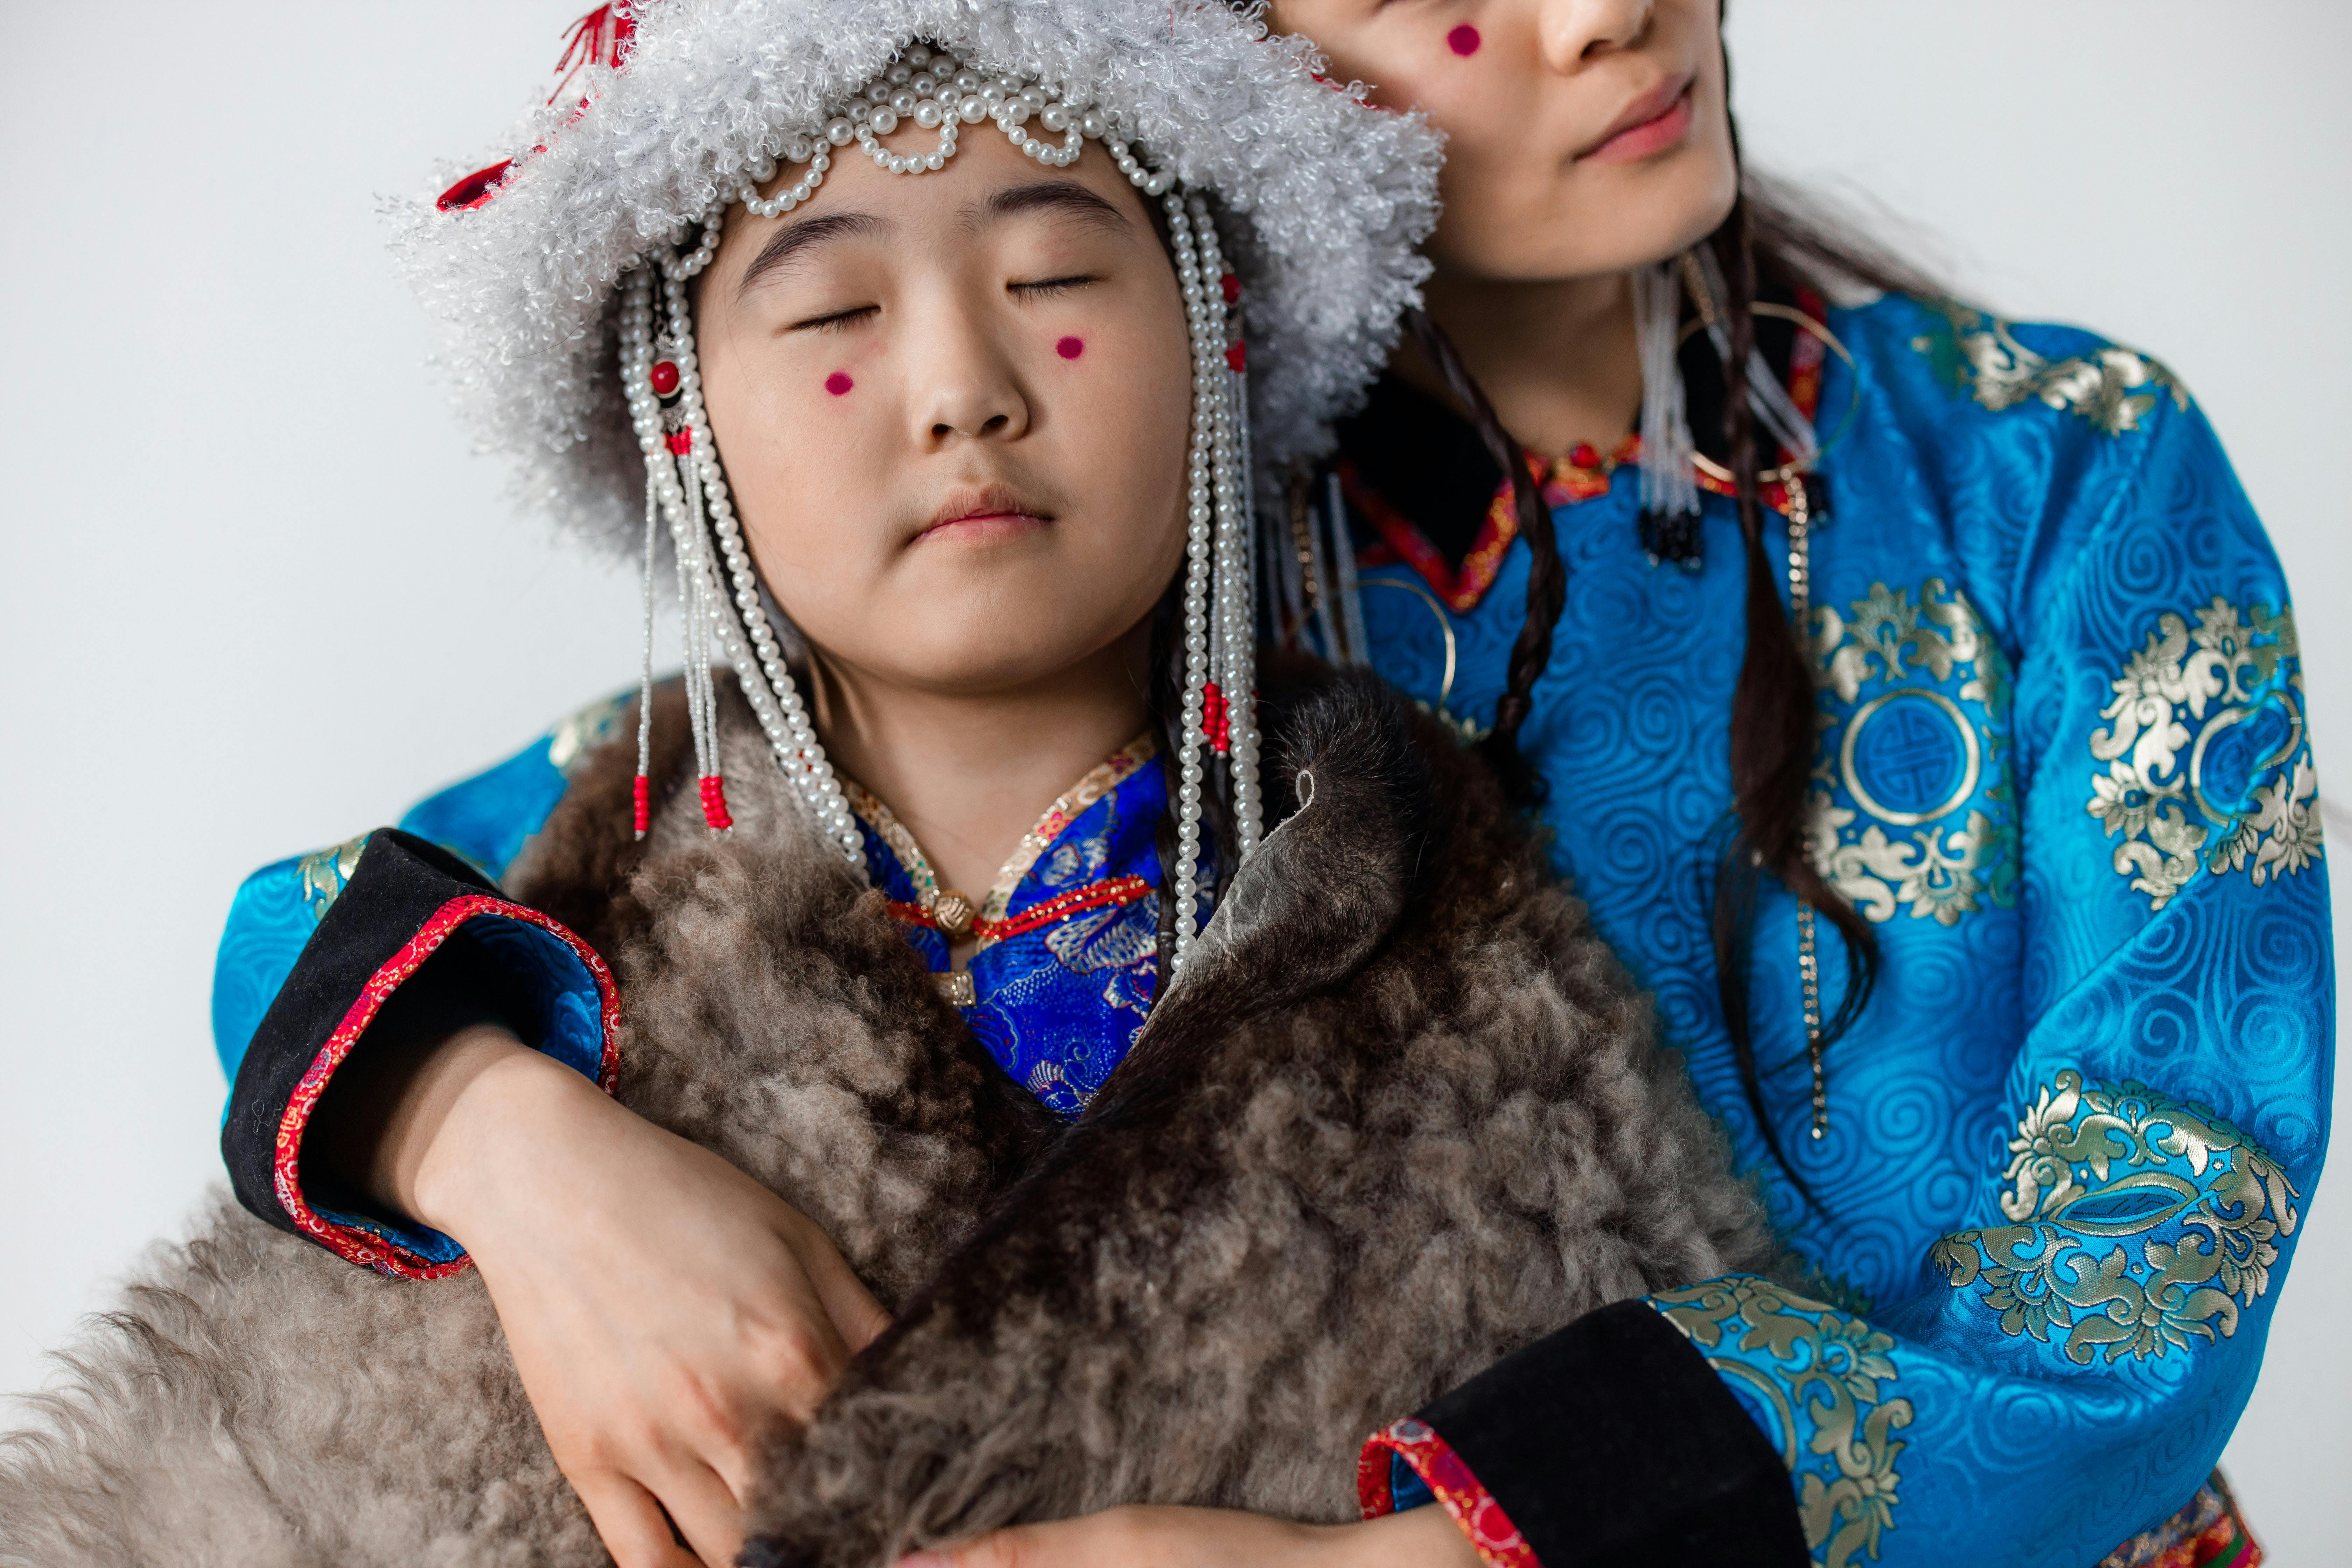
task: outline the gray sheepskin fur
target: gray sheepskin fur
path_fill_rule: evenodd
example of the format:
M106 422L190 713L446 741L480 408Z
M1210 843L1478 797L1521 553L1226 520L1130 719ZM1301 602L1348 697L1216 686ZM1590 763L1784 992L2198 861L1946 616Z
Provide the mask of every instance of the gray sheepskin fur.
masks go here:
M424 198L394 210L404 268L448 336L445 357L463 415L484 446L515 457L525 498L610 550L626 554L643 531L644 466L616 386L616 280L629 262L706 214L720 191L740 189L763 142L823 126L825 112L918 39L945 45L971 62L1024 72L1111 110L1147 162L1217 203L1230 259L1243 280L1256 469L1272 485L1290 462L1328 447L1331 423L1371 381L1428 269L1414 248L1434 225L1441 140L1419 115L1376 110L1312 74L1320 64L1305 38L1256 38L1263 24L1218 0L638 0L636 41L621 71L596 66L512 132L501 153L517 161L487 205L446 214Z
M992 1064L882 908L807 834L740 697L726 689L724 743L738 829L716 841L700 827L680 695L656 700L656 828L642 847L629 840L630 742L596 754L513 874L516 895L565 920L611 956L624 993L622 1099L643 1114L717 1151L814 1217L898 1317L805 1431L777 1433L748 1563L877 1568L908 1546L1133 1500L1232 1504L1318 1521L1352 1517L1354 1454L1366 1435L1544 1332L1606 1302L1775 1261L1774 1242L1639 996L1475 759L1372 682L1291 668L1265 672L1279 826L1227 890L1202 947L1087 1111L1065 1130ZM165 1249L69 1357L37 1427L0 1439L0 1563L60 1565L592 1564L606 1559L540 1438L478 1278L406 1282L364 1271L221 1203L188 1243Z

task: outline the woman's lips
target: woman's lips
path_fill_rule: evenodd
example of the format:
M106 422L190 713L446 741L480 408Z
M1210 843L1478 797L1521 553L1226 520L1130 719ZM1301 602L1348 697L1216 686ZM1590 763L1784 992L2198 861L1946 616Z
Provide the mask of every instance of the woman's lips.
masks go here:
M1688 132L1693 117L1692 101L1695 78L1685 78L1677 82L1670 82L1630 106L1600 143L1578 157L1579 162L1612 163L1639 161L1678 144Z

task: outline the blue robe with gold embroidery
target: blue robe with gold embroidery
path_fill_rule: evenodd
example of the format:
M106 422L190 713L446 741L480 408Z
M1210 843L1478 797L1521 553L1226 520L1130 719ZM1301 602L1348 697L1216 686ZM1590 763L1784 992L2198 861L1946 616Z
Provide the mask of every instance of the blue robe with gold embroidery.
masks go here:
M1812 1141L1795 905L1777 886L1761 901L1749 988L1763 1092L1782 1147L1822 1204L1805 1205L1767 1152L1741 1089L1717 997L1708 886L1730 815L1727 736L1745 572L1732 503L1707 496L1700 569L1653 564L1639 545L1635 469L1554 508L1568 600L1521 745L1544 772L1559 860L1639 979L1818 1279L1803 1296L1753 1278L1727 1279L1654 1298L1781 1450L1816 1562L1999 1562L2082 1568L2197 1495L2254 1384L2268 1322L2326 1144L2333 1026L2329 910L2296 637L2281 569L2206 420L2163 366L2084 334L1889 299L1831 318L1859 371L1832 362L1819 398L1825 435L1856 395L1857 416L1822 460L1829 519L1812 531L1810 654L1820 693L1811 828L1822 874L1874 925L1883 976L1853 1033L1827 1052L1828 1135ZM1527 549L1515 543L1470 609L1402 592L1361 596L1376 668L1428 704L1439 699L1450 628L1458 658L1450 711L1487 725L1525 614ZM1845 983L1834 931L1821 921L1825 1015ZM1367 578L1418 582L1401 562L1367 569ZM1782 559L1786 525L1768 513L1769 552Z

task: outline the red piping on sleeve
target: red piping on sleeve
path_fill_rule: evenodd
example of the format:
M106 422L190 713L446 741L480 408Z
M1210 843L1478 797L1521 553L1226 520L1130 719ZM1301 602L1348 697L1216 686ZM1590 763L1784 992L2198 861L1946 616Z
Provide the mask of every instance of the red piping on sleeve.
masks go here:
M1400 1458L1417 1474L1467 1536L1487 1568L1541 1568L1538 1558L1504 1510L1450 1446L1430 1426L1406 1417L1370 1436L1360 1453L1359 1470L1359 1495L1364 1519L1379 1518L1394 1510L1390 1479L1391 1457Z
M435 1264L369 1233L336 1224L320 1216L306 1203L299 1180L299 1146L309 1119L332 1076L386 1001L459 926L478 916L501 916L536 926L562 940L587 968L598 989L604 1041L597 1081L610 1094L617 1068L618 997L609 969L594 950L558 922L536 910L488 895L467 895L444 903L404 946L373 974L299 1082L283 1113L274 1142L273 1176L277 1197L298 1228L346 1259L401 1279L431 1279L456 1274L471 1265L469 1257Z

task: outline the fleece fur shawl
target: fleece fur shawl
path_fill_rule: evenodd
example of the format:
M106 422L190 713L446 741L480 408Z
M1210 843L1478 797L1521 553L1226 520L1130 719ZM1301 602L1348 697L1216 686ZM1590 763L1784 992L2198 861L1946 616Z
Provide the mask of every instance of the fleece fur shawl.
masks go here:
M996 1526L1135 1501L1225 1504L1323 1521L1353 1517L1355 1452L1365 1436L1539 1335L1607 1302L1770 1262L1768 1230L1640 997L1475 759L1370 680L1326 679L1267 691L1275 830L1230 885L1193 958L1087 1111L1065 1129L993 1065L883 910L809 835L732 692L725 742L738 829L716 841L700 827L691 786L674 790L642 848L628 835L633 744L597 756L514 871L517 894L566 921L611 956L625 996L619 1096L644 1115L719 1152L821 1223L897 1318L805 1430L777 1434L747 1563L878 1568L902 1551ZM187 1243L166 1250L69 1357L38 1427L10 1437L0 1458L0 1563L45 1564L570 1564L606 1560L540 1436L478 1278L410 1283L370 1274L222 1204ZM674 692L658 710L656 776L685 782L687 730Z

